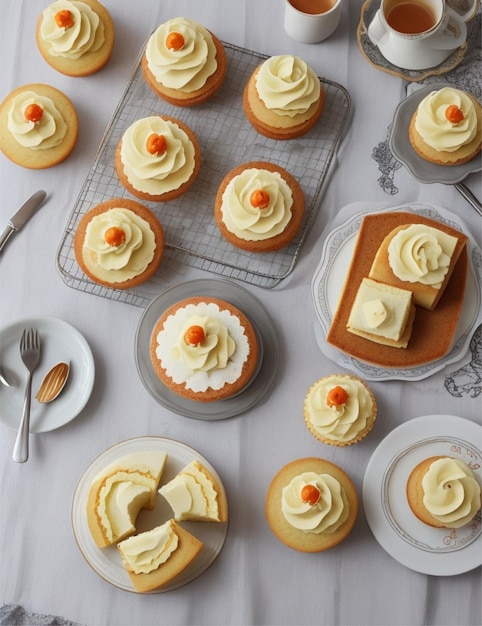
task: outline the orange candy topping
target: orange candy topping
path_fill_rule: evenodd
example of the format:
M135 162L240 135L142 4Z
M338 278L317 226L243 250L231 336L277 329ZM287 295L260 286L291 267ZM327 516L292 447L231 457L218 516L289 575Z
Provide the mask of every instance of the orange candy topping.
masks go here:
M104 238L107 244L114 247L118 247L125 242L126 236L124 230L118 227L113 226L107 229L104 234Z
M342 405L346 403L348 399L348 394L344 388L340 386L336 386L330 390L327 396L327 403L330 407L334 406L338 406Z
M267 208L269 206L270 198L269 193L262 189L256 189L251 193L250 200L251 205L256 208L263 209Z
M67 29L73 26L74 22L71 12L67 9L59 10L55 15L55 21L58 27Z
M187 344L196 346L200 344L204 341L205 337L204 329L201 326L195 325L188 328L184 335L184 339Z
M301 493L301 497L302 501L307 503L311 505L315 505L319 501L321 497L321 493L319 489L315 486L310 484L307 484L302 488Z
M166 46L169 50L178 51L182 49L184 45L185 41L183 36L181 33L173 31L168 34L166 38Z
M453 104L448 106L445 112L446 119L453 124L457 124L464 119L464 115L462 110L458 106Z
M165 152L167 148L167 141L165 136L152 133L148 138L146 144L146 148L149 153L153 155L161 156Z
M24 115L26 120L31 122L36 123L40 121L43 115L43 108L39 105L34 103L29 105L25 108Z

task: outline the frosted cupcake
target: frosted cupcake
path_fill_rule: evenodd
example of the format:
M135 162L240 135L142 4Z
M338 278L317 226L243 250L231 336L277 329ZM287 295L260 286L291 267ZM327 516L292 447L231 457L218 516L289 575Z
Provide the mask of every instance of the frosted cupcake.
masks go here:
M0 105L0 150L13 162L21 166L32 169L42 169L52 167L64 161L70 154L76 145L79 129L77 112L73 104L63 92L49 85L35 83L19 87L10 93Z
M111 57L114 44L114 26L111 16L104 6L96 0L56 0L43 11L38 21L36 33L36 39L39 50L43 57L49 65L59 72L69 76L78 77L90 75L102 69Z
M317 552L329 549L343 541L352 530L357 516L358 502L356 490L349 476L337 465L320 458L304 458L293 461L281 469L272 480L266 495L265 512L271 530L280 541L291 548L304 552Z
M202 25L192 20L182 17L176 17L160 25L148 40L142 62L142 69L145 80L154 92L168 102L175 105L185 107L198 105L212 98L221 86L225 77L227 64L224 46L217 37Z
M439 90L431 92L421 101L412 117L409 128L409 136L412 146L419 155L426 160L441 165L459 165L469 161L480 152L482 145L482 108L480 104L474 97L467 93L451 87L445 87Z
M353 375L336 374L327 376L320 379L311 386L306 395L304 403L304 417L307 428L314 437L323 443L336 446L348 446L363 440L373 428L377 414L377 403L373 393L364 381Z
M162 202L171 200L184 194L194 182L200 169L201 157L200 147L194 132L185 124L179 120L165 115L153 115L136 121L127 128L118 145L115 156L115 165L117 174L124 187L135 196L144 200Z
M445 456L426 458L414 468L409 477L406 490L408 502L412 511L416 517L426 524L434 527L457 528L470 523L481 508L481 488L472 471L463 461Z
M243 105L247 119L260 134L273 139L292 139L302 136L314 127L322 113L325 100L325 95L318 78L310 66L301 58L291 55L278 55L267 59L253 72L244 90Z

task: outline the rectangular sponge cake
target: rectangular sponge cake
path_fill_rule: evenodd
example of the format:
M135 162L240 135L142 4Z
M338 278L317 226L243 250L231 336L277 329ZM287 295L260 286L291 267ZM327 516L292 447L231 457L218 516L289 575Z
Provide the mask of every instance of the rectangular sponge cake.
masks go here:
M415 313L415 307L412 303L412 291L395 287L366 278L364 278L361 283L352 306L347 325L347 331L380 344L401 348L406 348L411 334Z
M452 275L455 266L467 241L467 236L441 223L434 223L433 226L426 224L403 224L392 230L383 240L376 254L368 276L375 280L412 291L414 304L432 311L439 302ZM440 263L446 270L445 274L439 270L432 272L431 267L438 268ZM432 273L436 276L432 281L428 278Z

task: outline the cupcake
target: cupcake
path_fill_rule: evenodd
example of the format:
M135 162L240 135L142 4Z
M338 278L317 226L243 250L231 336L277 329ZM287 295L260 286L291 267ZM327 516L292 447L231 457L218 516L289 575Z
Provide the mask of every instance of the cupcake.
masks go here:
M445 87L439 90L430 92L419 104L411 119L409 127L409 138L412 146L419 156L428 161L440 165L459 165L469 161L480 152L482 144L482 108L480 104L474 97L463 91L450 87Z
M193 297L181 301L168 308L161 316L155 325L150 339L150 357L155 372L166 387L174 393L190 400L205 402L211 402L232 397L243 390L252 380L257 370L259 349L256 333L250 321L238 308L227 302L212 297Z
M216 36L199 23L183 17L178 17L169 20L159 26L149 39L141 63L144 78L153 91L162 98L173 105L188 107L198 105L212 98L222 85L225 77L227 64L224 46Z
M407 482L406 493L409 505L415 516L427 525L440 528L458 528L470 523L481 508L481 488L470 468L461 460L444 456L434 456L421 461L412 471Z
M115 168L120 181L129 192L141 199L148 201L165 202L178 197L185 193L194 182L199 171L201 160L200 146L194 133L188 126L179 120L165 115L155 115L137 120L125 131L117 147L115 157Z
M288 547L303 552L320 552L331 548L343 541L351 531L356 519L358 507L358 499L355 487L347 474L335 464L320 458L304 458L293 461L282 468L276 475L269 486L266 497L265 512L268 523L275 536Z
M125 569L136 591L140 593L144 593L165 587L191 564L203 548L203 543L172 519L152 529L128 538L117 544Z
M216 223L223 237L238 248L251 252L259 252L276 251L288 245L294 238L299 230L304 212L304 194L297 180L280 166L267 162L256 161L240 165L229 172L219 186L215 201L215 217Z
M37 45L41 54L48 64L60 73L74 77L80 77L90 75L104 67L110 58L114 43L114 26L111 16L104 6L96 0L56 0L43 11L37 23L36 36Z
M353 375L333 374L320 379L311 386L306 395L304 402L304 413L305 423L310 433L320 442L336 446L347 446L357 443L366 437L373 427L377 416L377 404L374 394L363 380Z
M77 113L71 101L60 90L48 85L37 83L22 86L11 92L0 105L0 150L12 161L18 165L32 169L42 169L54 166L65 160L70 154L75 146L77 140L79 127Z
M325 96L319 79L307 63L297 56L287 55L279 55L267 59L254 71L245 88L243 98L243 105L246 116L253 127L261 134L269 138L280 140L297 138L305 134L314 127L321 115L324 106Z
M83 216L77 228L74 238L74 251L77 262L82 270L92 281L105 286L118 289L127 289L137 286L146 281L159 269L164 254L164 234L163 229L157 218L148 208L130 199L115 198L95 206Z

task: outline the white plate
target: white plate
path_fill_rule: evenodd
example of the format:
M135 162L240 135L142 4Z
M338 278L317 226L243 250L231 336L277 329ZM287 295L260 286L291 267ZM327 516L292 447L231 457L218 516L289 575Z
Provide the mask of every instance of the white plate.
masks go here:
M37 327L41 342L41 360L33 376L30 432L41 433L56 429L68 423L80 413L86 404L93 389L95 368L92 353L85 339L74 327L62 320L49 316L24 318L6 326L0 330L0 363L15 381L16 386L8 388L0 384L0 422L17 430L20 421L28 372L21 360L19 346L23 329L27 327ZM53 366L61 361L70 363L70 372L66 385L59 396L52 403L41 404L34 398L44 377Z
M197 419L210 420L224 419L245 412L262 400L272 387L278 371L280 351L280 346L277 331L270 316L261 302L243 287L226 280L201 279L193 281L189 281L168 289L150 303L141 317L135 340L135 353L137 366L140 377L146 388L159 403L176 413ZM150 340L153 329L162 313L170 306L186 298L197 296L210 296L229 302L241 310L249 319L255 328L262 350L258 373L249 386L232 398L209 403L192 401L175 394L164 385L155 372L150 359Z
M368 380L421 380L462 359L468 353L472 330L482 321L481 302L481 285L480 264L474 262L474 258L481 258L482 253L476 242L460 218L447 210L430 205L416 203L374 210L371 204L369 210L360 211L367 203L357 203L341 209L332 225L324 242L321 259L312 279L312 294L316 316L315 327L315 335L321 351L329 358L340 365L353 371ZM382 368L358 360L337 350L326 342L326 336L341 293L351 260L359 227L365 215L376 212L388 211L392 212L397 210L418 213L441 222L447 223L453 227L464 232L468 237L468 270L464 304L455 334L453 347L442 359L413 368L401 369Z
M440 89L451 85L446 83L431 83L417 90L399 104L394 115L389 142L390 149L396 159L403 163L413 177L418 181L424 183L432 183L453 184L463 181L469 174L481 171L482 167L482 154L478 155L465 164L449 166L437 165L426 160L417 154L410 142L408 130L412 116L422 99L432 91Z
M73 531L79 548L86 561L99 576L111 584L123 590L136 592L123 565L119 551L114 545L100 550L92 538L87 521L86 508L89 491L94 477L108 465L124 455L134 452L151 451L165 451L168 456L165 468L159 485L166 483L193 460L198 460L209 470L218 482L220 488L224 490L221 480L209 462L196 451L187 445L172 439L146 436L122 441L105 451L91 463L82 476L75 491L72 507L72 521ZM228 523L192 522L181 522L181 525L204 543L202 550L195 560L168 585L151 593L160 593L172 590L184 585L201 575L214 561L222 549L228 531ZM153 528L172 518L172 511L166 500L159 495L156 500L155 508L151 511L143 510L139 513L136 523L137 532L142 532Z
M459 459L467 464L473 471L478 482L482 484L482 427L474 422L458 417L446 415L430 415L413 419L396 428L378 445L367 466L363 483L363 504L368 523L377 541L386 552L406 567L425 574L442 576L455 575L474 569L482 564L482 523L480 510L471 523L458 529L447 529L433 528L423 523L412 513L405 495L406 482L413 468L421 461L432 456L443 455Z

